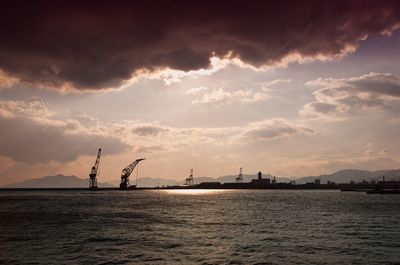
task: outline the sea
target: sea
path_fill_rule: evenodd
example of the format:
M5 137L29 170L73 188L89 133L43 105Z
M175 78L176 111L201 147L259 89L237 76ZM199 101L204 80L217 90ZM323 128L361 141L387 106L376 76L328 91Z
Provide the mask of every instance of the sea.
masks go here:
M344 192L328 190L166 190L96 191L0 191L0 264L400 264L400 195L375 195L362 192Z

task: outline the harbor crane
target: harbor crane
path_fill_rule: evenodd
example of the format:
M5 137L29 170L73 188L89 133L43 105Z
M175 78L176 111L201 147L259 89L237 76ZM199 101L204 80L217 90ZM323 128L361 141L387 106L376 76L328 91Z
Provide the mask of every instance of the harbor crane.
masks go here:
M238 177L236 177L236 183L243 183L243 178L242 169L240 166L240 171Z
M101 148L99 148L98 151L95 163L93 167L92 166L91 171L89 175L89 189L92 190L96 190L97 188L97 178L99 165L101 153Z
M131 174L140 161L145 160L145 158L141 158L134 161L122 170L120 188L121 190L125 190L129 188L129 178Z
M185 181L187 186L192 186L194 185L193 170L192 168L190 174L189 178L186 178Z

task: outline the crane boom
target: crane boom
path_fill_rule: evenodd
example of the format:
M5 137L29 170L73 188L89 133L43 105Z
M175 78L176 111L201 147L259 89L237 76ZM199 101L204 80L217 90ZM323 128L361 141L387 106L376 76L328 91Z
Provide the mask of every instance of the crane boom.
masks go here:
M89 180L89 189L93 190L97 189L97 177L99 164L100 160L101 152L101 148L99 148L98 151L95 163L91 170L90 174L89 175L90 179Z
M141 158L134 161L123 169L122 171L121 178L120 189L128 189L129 185L129 178L131 174L140 161L145 160L145 158Z

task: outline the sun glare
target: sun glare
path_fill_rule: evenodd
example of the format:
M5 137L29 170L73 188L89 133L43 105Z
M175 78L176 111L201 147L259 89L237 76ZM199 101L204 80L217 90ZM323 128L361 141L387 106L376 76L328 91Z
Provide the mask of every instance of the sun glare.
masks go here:
M215 189L172 189L170 190L163 190L160 192L164 192L168 194L179 195L208 195L220 193L224 192L227 190L217 189L219 190Z

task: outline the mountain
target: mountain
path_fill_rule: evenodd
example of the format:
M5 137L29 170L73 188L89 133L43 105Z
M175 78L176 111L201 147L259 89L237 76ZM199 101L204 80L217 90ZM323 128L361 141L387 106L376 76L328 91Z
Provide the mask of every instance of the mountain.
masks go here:
M25 180L20 182L14 183L4 186L6 188L87 188L89 184L87 179L82 179L77 177L73 175L69 176L65 176L59 173L58 175L42 177L43 178L34 178ZM98 187L114 187L112 184L106 183L98 183Z
M303 177L295 180L297 184L303 184L307 182L313 182L315 178L321 179L321 183L325 183L329 180L338 183L349 183L350 181L359 182L364 180L368 181L375 180L381 180L384 175L386 180L395 179L399 180L400 173L400 169L389 170L385 170L371 171L350 169L341 170L336 172L332 174L326 174L318 176Z
M150 187L165 186L170 186L177 185L181 184L177 181L172 179L154 178L146 177L142 177L144 178L140 178L139 181L138 186L143 187ZM133 184L135 183L134 179L133 179L130 181L132 185Z
M375 180L381 180L384 175L386 180L397 179L395 180L400 180L400 169L371 171L364 170L348 169L343 170L330 174L325 174L317 176L312 176L297 178L299 177L276 177L276 182L284 182L288 183L292 180L295 180L297 184L304 184L308 182L313 182L316 178L321 179L321 183L327 183L327 181L332 181L338 183L348 183L351 181L358 182ZM194 177L194 178L196 184L203 182L219 182L224 183L231 182L235 182L237 175L227 175L216 178L208 177ZM168 179L157 179L160 186L165 185L172 185L181 184L185 183L183 178L180 182L174 180ZM256 174L243 175L243 182L249 182L253 179L257 178ZM263 178L268 178L273 179L273 176L269 174L263 174ZM157 182L153 185L148 186L157 186ZM141 186L143 182L141 180L140 184Z
M375 180L382 180L382 175L387 180L395 179L400 181L400 169L371 171L350 169L344 169L331 174L327 174L316 176L311 176L299 178L294 178L276 177L277 182L290 182L290 180L296 180L296 184L303 184L309 182L313 182L316 178L321 179L321 183L325 183L329 180L338 183L348 183L351 181L360 182L364 180L368 181ZM30 179L4 186L6 188L84 188L88 187L88 179L83 179L72 175L70 176L65 176L59 173L59 175ZM184 184L184 179L178 181L173 179L142 177L139 181L139 186L144 187L169 186L176 185L180 185ZM236 175L227 175L216 178L206 177L198 177L194 176L195 183L198 184L202 182L222 182L220 183L235 182ZM116 180L114 184L106 183L98 183L98 187L118 187L120 180ZM243 175L243 182L249 182L253 179L257 178L256 174L251 175ZM263 174L263 178L274 178L269 174ZM135 179L131 179L131 184L135 184Z

